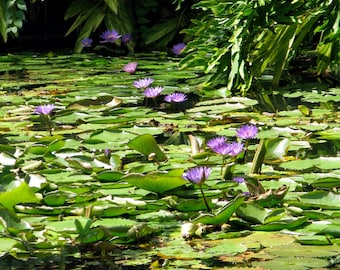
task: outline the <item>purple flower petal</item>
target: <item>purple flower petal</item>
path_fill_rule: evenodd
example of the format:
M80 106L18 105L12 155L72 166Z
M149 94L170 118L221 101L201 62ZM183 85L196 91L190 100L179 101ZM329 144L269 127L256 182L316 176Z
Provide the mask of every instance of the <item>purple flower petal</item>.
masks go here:
M140 79L134 82L133 85L134 86L137 88L146 88L155 81L153 80L155 79L149 78L143 78L145 79Z
M189 169L181 176L185 179L191 182L200 186L201 186L204 182L210 175L212 169L208 167L195 167L190 169Z
M237 131L237 132L236 136L242 139L251 139L256 137L258 132L258 128L254 125L242 125Z
M207 146L211 149L212 149L222 144L226 143L227 139L227 138L223 136L219 136L211 139L207 142Z
M104 43L113 43L122 36L120 35L119 35L118 31L117 31L113 29L111 30L107 30L103 32L100 36L103 40L99 42Z
M137 68L138 63L136 62L131 62L127 64L123 67L123 71L128 72L126 73L134 74Z
M92 42L94 41L90 38L85 38L81 40L81 46L84 47L92 47Z
M40 105L35 108L35 113L44 115L48 115L53 111L55 107L54 104L47 104L45 105Z
M179 44L175 44L172 48L171 51L176 55L180 55L182 51L183 51L186 46L184 43L177 43Z
M214 145L211 149L216 153L224 156L227 155L229 155L231 150L230 148L230 144L228 143L221 143L223 144L218 144Z
M233 180L235 182L241 184L239 183L244 183L245 181L246 180L242 177L234 177Z
M124 34L121 38L123 44L125 44L129 42L130 40L131 42L131 34Z
M229 155L234 156L236 156L241 153L244 149L243 150L244 146L242 143L234 142L233 142L229 144L229 149L230 147L229 151L230 149Z
M144 95L148 98L154 98L158 96L163 90L163 87L159 86L155 86L157 87L151 87L147 88L144 92Z
M178 103L183 102L187 100L187 98L186 94L182 93L171 93L173 94L166 95L164 99L167 102L173 102Z

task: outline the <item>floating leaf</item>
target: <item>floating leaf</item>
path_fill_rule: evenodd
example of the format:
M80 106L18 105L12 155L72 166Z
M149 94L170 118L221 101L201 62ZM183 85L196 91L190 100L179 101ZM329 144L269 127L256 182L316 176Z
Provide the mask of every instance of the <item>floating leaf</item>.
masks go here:
M285 229L292 229L301 225L307 222L309 218L305 217L300 217L298 218L286 218L282 219L279 221L268 223L261 225L254 225L252 228L255 230L268 231L277 231Z
M298 108L301 113L306 116L310 116L309 117L313 114L312 113L311 109L304 105L298 105Z
M227 222L234 213L240 206L245 199L245 196L238 196L236 198L221 209L215 214L202 213L201 215L194 219L193 220L194 223L213 224L211 225L223 224Z
M265 220L268 215L269 211L264 208L261 206L255 203L242 203L240 207L238 208L236 212L238 216L245 220L249 221L253 223L258 223L262 224Z
M299 199L297 202L293 201L290 203L297 205L302 205L306 207L316 207L326 209L340 209L340 195L332 192L329 192L321 190L317 190L303 195L299 197Z
M177 170L172 170L167 173L161 172L155 172L144 175L142 174L129 174L122 178L130 184L134 185L140 188L150 191L158 193L163 193L168 191L186 184L188 182L182 178L183 169L179 169Z
M0 222L3 226L5 228L8 230L15 231L13 230L18 231L32 229L32 228L28 222L21 220L20 219L15 213L4 207L0 205Z
M129 142L128 145L130 148L135 150L141 153L150 159L151 157L153 161L159 162L162 161L166 161L167 159L166 155L163 152L159 147L156 141L152 135L148 134L145 134L138 136Z
M2 205L10 210L17 204L22 203L37 203L41 202L39 200L33 191L27 184L26 182L22 182L20 185L9 191L0 194L0 204L3 204Z

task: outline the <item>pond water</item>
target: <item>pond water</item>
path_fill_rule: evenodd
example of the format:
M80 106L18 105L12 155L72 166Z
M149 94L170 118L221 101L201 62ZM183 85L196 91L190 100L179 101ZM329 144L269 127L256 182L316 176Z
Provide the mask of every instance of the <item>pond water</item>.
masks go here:
M246 97L222 96L220 90L204 90L204 77L196 70L180 70L178 66L179 58L170 57L164 53L155 52L127 57L114 57L85 54L80 55L20 53L0 56L0 179L1 183L0 204L0 269L85 269L93 267L100 269L155 269L163 267L182 269L256 268L261 269L317 269L339 266L340 222L340 133L339 120L340 88L317 82L301 83L295 82L286 87L272 91L260 89ZM248 150L236 159L223 159L205 146L208 140L217 136L225 136L228 141L236 141L238 128L246 124L256 125L259 130L257 137L246 142ZM182 175L187 169L196 166L207 166L213 169L202 188L212 212L207 212L200 188L183 179ZM155 100L145 98L142 90L132 86L135 81L144 78L154 78L152 85L165 88ZM178 92L185 93L188 99L184 102L170 103L164 101L165 95ZM36 107L43 104L54 104L55 108L49 116L41 116L35 112ZM132 61L139 62L135 74L124 73L123 66ZM244 178L240 183L233 181L234 176Z

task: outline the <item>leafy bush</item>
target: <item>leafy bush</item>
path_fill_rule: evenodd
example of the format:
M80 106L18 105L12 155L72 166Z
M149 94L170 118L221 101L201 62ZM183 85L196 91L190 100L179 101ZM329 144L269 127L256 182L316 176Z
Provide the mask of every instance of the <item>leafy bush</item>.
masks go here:
M202 17L192 21L193 26L183 32L191 37L192 41L186 47L187 56L181 62L181 67L202 67L205 73L209 75L207 81L209 86L214 87L222 85L227 87L226 96L232 92L239 92L244 93L250 89L255 79L260 77L266 70L271 69L273 76L272 84L277 86L282 73L292 59L305 47L313 42L317 43L318 62L317 70L319 74L325 71L332 61L339 59L339 2L335 0L325 1L321 0L295 1L283 0L279 1L259 0L245 0L221 2L217 0L205 0L198 3L193 7L201 10Z
M9 34L15 37L17 37L18 36L18 32L22 27L24 19L25 21L25 17L26 5L25 0L3 0L1 1L0 2L0 34L5 42L7 41L8 37Z
M113 0L99 0L95 1L79 0L75 0L70 5L65 15L65 19L75 18L75 21L68 31L66 35L80 28L80 32L75 47L76 52L81 51L81 40L90 36L101 27L106 27L106 29L115 29L122 33L128 33L133 34L133 41L138 40L138 45L145 48L150 47L163 49L174 39L175 35L189 23L189 19L184 11L191 5L182 5L183 0L175 0L172 4L167 2L154 0L150 1L135 1ZM134 48L136 43L130 42L128 46L131 52ZM177 1L177 10L175 5L174 5Z

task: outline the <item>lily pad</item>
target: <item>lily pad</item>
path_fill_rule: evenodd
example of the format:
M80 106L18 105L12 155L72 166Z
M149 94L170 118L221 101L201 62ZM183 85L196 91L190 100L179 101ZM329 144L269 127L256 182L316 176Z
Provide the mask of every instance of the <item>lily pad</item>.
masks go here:
M194 219L193 220L194 223L211 224L215 225L219 224L223 224L228 222L230 218L241 205L245 199L245 196L238 196L236 198L221 209L216 212L216 214L203 213Z
M167 172L153 172L145 175L141 174L129 174L121 179L124 180L131 184L143 189L154 192L159 193L164 193L168 191L184 185L188 182L182 178L183 171L182 169L178 169Z

